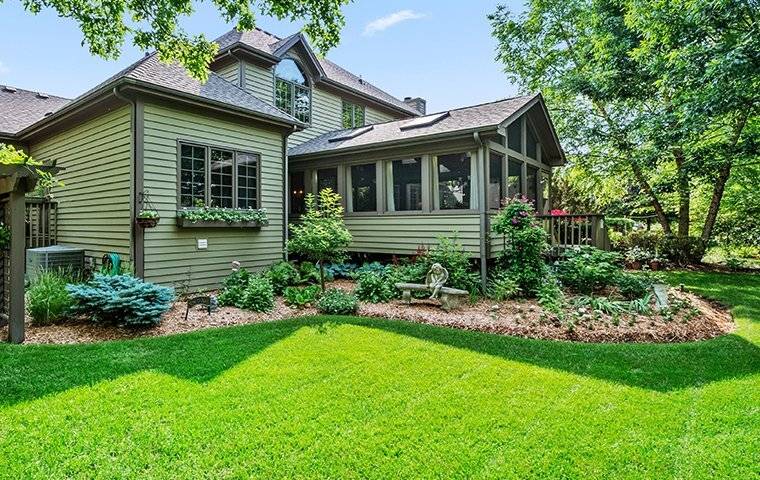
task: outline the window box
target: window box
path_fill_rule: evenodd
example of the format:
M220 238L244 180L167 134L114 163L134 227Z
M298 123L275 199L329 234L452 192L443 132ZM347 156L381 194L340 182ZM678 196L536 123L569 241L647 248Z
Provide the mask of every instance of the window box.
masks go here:
M268 220L258 221L239 221L231 222L219 220L201 220L193 221L177 215L176 222L178 227L183 228L247 228L251 229L254 228L260 228L269 224Z
M209 207L195 209L185 209L177 211L176 220L178 227L183 228L260 228L269 224L266 209L252 210L228 209Z

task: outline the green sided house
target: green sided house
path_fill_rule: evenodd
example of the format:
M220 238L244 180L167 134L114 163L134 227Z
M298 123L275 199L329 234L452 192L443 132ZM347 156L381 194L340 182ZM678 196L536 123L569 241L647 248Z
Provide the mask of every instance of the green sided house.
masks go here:
M541 95L523 96L428 115L423 98L396 98L328 60L316 56L301 33L283 38L255 29L247 32L232 31L217 39L220 48L207 83L195 81L179 65L167 65L151 54L73 100L5 86L0 88L0 141L18 146L40 161L56 161L64 185L53 192L58 205L57 243L83 248L95 260L112 251L134 265L135 272L147 280L167 284L189 281L193 288L216 288L235 259L248 268L262 268L284 258L289 224L303 212L305 195L330 186L345 198L346 222L354 237L352 252L405 255L436 242L437 235L457 236L474 259L486 260L498 254L501 240L491 238L489 220L505 196L524 195L535 202L540 213L550 210L549 181L552 167L564 164L564 156ZM202 204L231 209L265 209L268 222L260 225L190 223L177 216ZM136 221L137 212L149 207L158 210L161 220L155 228L142 228Z

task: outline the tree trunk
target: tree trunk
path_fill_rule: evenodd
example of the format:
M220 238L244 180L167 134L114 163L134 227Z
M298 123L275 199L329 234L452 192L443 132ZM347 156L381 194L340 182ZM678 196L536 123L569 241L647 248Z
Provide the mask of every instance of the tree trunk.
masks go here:
M660 202L656 194L653 190L644 176L640 166L633 161L629 161L629 163L636 179L645 193L649 196L658 219L665 233L669 235L672 234L672 231L670 223Z
M677 169L677 190L679 198L678 235L678 236L685 237L689 236L690 226L690 187L689 176L684 167L684 154L681 148L674 149L674 156Z
M324 294L325 291L325 283L324 268L323 263L321 260L319 263L320 277L320 281L321 289Z
M738 117L734 130L734 137L728 150L728 157L719 170L705 222L701 238L706 244L711 239L712 233L719 211L726 184L730 176L733 164L733 149L737 144L746 125L750 109Z

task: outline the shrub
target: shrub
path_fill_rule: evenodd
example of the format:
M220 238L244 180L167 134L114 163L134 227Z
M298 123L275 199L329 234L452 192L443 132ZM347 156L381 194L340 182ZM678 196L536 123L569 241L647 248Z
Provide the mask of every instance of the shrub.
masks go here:
M372 303L382 303L387 302L396 296L395 289L388 275L369 271L359 274L356 295L360 300Z
M73 311L79 313L90 315L93 321L132 327L152 326L159 323L163 314L170 309L174 298L174 293L171 288L158 285L127 275L105 275L95 274L92 280L86 283L66 286L66 288L74 301Z
M69 312L74 302L66 288L68 284L72 282L72 276L64 272L54 271L41 271L35 277L26 292L26 307L34 323L42 325L57 322L64 318Z
M652 254L656 252L659 243L663 237L661 230L633 230L628 233L620 235L610 235L610 239L613 249L620 251L625 251L631 248L637 247Z
M285 288L283 294L285 303L292 307L303 308L312 304L319 298L320 288L317 284L304 287L296 287L290 286Z
M515 198L506 200L503 207L494 218L492 228L494 232L504 235L506 240L506 246L499 258L499 262L502 267L517 283L524 295L536 295L542 284L547 274L547 267L543 258L548 248L547 234L543 228L536 223L534 207L529 200Z
M301 279L298 271L290 262L281 261L274 264L267 270L266 275L270 281L276 295L282 294L286 287L297 285Z
M308 261L304 261L299 263L298 271L300 278L299 283L303 284L310 283L320 283L321 279L320 271L314 263ZM324 273L324 277L326 281L329 281L332 277L327 269Z
M537 292L538 303L543 309L560 317L563 317L563 309L566 303L565 297L557 279L553 275L549 275L542 283Z
M465 290L470 292L471 296L477 295L481 288L480 275L472 270L469 258L463 247L456 237L451 238L439 236L437 245L432 248L428 251L427 255L418 259L425 267L426 274L432 264L437 263L441 264L449 273L449 278L445 286Z
M267 277L262 275L251 275L239 301L234 305L240 308L257 312L269 312L274 306L274 291L271 283Z
M353 263L332 263L325 266L325 271L326 275L330 275L334 278L352 278L354 273L357 268L357 265Z
M218 303L222 306L238 306L242 298L251 275L246 269L242 268L229 274L222 283L223 287L222 291L218 296Z
M620 265L621 257L618 253L605 251L589 246L585 246L566 251L563 259L557 265L557 274L561 282L566 286L580 293L588 294L611 285L622 270Z
M622 272L615 278L615 284L617 287L620 294L624 297L630 300L642 298L646 295L652 285L652 280L645 276Z
M352 240L352 236L346 228L344 221L340 195L328 188L319 191L319 200L312 194L306 195L306 212L302 217L301 222L291 226L293 236L288 242L288 248L290 252L304 256L307 261L318 262L322 267L327 262L343 262L347 255L347 249ZM324 268L320 268L320 284L324 291Z
M353 276L355 278L357 278L364 273L370 272L384 275L389 271L391 267L382 264L379 262L376 261L372 262L366 262L361 266L355 269Z
M395 283L411 283L424 284L426 275L428 270L428 266L426 262L422 261L417 261L409 263L402 263L391 267L386 274L388 278L388 283L394 291L395 298L400 298L403 293L395 288ZM412 296L416 298L427 298L431 293L424 291L412 291Z
M662 238L658 245L659 254L667 259L671 262L681 266L700 263L705 254L706 248L705 242L700 237L688 237L669 235Z
M488 282L487 295L489 299L500 301L508 300L517 296L520 292L519 286L516 280L511 276L509 272L499 270L494 272Z
M317 308L320 313L335 315L350 315L355 313L358 309L358 300L356 295L344 291L340 289L332 288L325 291L317 303Z

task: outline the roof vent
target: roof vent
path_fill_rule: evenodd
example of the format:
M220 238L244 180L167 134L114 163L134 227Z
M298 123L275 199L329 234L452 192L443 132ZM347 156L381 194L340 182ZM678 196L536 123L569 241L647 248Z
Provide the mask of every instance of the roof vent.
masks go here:
M450 115L450 112L446 112L440 113L427 116L421 117L416 118L400 126L400 130L403 131L419 128L427 127L433 125L446 118Z
M3 90L7 92L13 93L17 92L17 89L11 86L5 86L4 85Z
M352 139L364 134L372 130L373 130L373 126L367 126L360 128L356 129L347 131L346 132L335 137L329 139L328 142L332 143L336 142L341 141Z
M51 111L49 112L47 112L43 115L46 117L51 115L54 113Z
M364 81L362 77L360 75L359 77L359 84L362 84L363 86L364 82Z
M43 99L48 99L49 97L49 95L45 93L39 92L38 91L37 96L38 98Z

